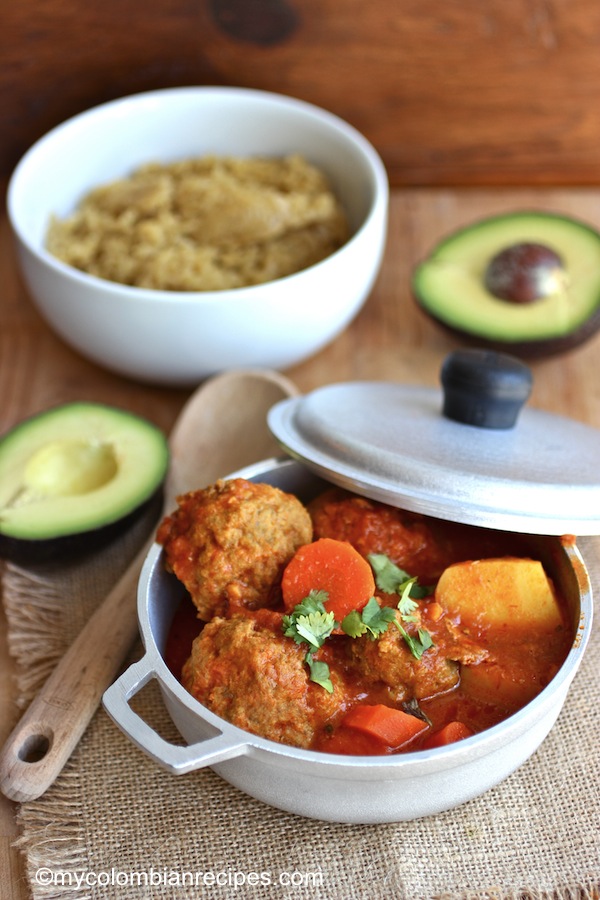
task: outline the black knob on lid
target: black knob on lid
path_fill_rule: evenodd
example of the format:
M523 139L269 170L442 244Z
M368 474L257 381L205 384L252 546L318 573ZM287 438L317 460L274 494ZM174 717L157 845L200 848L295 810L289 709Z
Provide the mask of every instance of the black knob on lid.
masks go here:
M457 351L448 355L444 361L441 371L441 380L444 392L443 413L446 417L462 423L483 428L504 429L513 427L523 406L530 395L533 381L531 370L521 361L509 355L492 351L475 349Z

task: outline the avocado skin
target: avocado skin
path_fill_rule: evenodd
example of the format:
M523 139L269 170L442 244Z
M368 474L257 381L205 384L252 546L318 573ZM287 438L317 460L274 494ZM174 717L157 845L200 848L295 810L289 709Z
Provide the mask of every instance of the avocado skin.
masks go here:
M415 267L411 283L411 289L413 300L426 317L445 333L459 343L512 354L525 359L541 359L565 353L578 347L592 338L600 329L600 294L598 297L596 309L583 321L570 332L555 336L548 336L540 338L530 337L519 339L509 339L491 338L482 333L460 327L456 324L450 324L438 315L418 288L418 274L422 266L434 257L439 250L449 244L457 237L477 231L480 226L487 226L495 222L507 223L513 220L517 223L524 218L533 216L541 220L564 222L567 227L571 225L598 239L600 250L600 233L589 224L563 214L536 210L521 210L510 213L503 213L481 219L458 229L439 240L424 259ZM537 235L532 235L531 240L538 240ZM557 245L556 249L560 253L561 248ZM499 244L497 251L503 249Z
M16 538L0 533L0 558L22 566L35 565L43 565L78 560L106 548L111 542L122 535L145 516L156 525L162 513L164 492L162 484L152 496L125 516L115 521L91 530L42 540L30 540L22 538Z
M544 359L571 351L589 340L600 330L600 308L584 323L580 327L569 334L554 338L547 338L539 340L517 341L502 341L486 339L482 336L458 329L451 326L439 319L426 307L422 303L417 295L413 293L413 298L419 308L431 322L460 344L466 344L470 346L510 353L521 358L531 360Z

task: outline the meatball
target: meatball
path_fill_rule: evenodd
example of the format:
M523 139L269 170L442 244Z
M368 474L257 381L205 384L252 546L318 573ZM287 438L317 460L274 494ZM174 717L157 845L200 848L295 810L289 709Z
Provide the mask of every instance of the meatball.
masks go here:
M302 748L310 747L317 732L328 718L336 713L343 698L343 686L336 678L333 695L311 681L304 660L307 650L283 635L281 628L282 615L268 610L260 610L252 614L239 613L229 618L216 617L206 625L193 643L191 655L183 667L182 683L193 696L218 715L241 728L274 741Z
M159 525L157 541L163 545L167 566L186 587L198 611L199 618L205 621L240 606L252 609L273 605L277 602L282 571L299 547L312 540L312 524L308 512L296 497L270 485L240 479L222 480L205 489L188 493L178 498L178 509Z
M326 537L348 541L365 557L371 553L385 554L397 565L415 576L427 581L438 577L443 567L438 548L430 528L422 517L370 499L351 494L341 489L332 489L319 496L309 507L312 519L315 539Z
M397 628L391 625L386 632L374 641L364 635L350 643L349 650L351 662L366 682L373 685L380 684L386 688L391 702L398 703L415 698L421 700L452 689L458 685L460 678L459 665L454 661L447 658L435 645L424 652L420 660L413 655Z

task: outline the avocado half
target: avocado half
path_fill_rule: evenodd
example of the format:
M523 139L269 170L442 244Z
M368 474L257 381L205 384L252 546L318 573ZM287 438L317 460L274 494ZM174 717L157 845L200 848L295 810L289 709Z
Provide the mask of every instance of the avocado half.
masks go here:
M427 315L457 338L525 357L542 357L566 351L588 340L600 327L600 234L588 225L563 215L534 211L523 211L487 218L460 230L438 243L428 257L417 266L413 274L412 288L415 301ZM544 288L532 296L523 294L510 297L495 295L489 287L494 266L512 254L513 275L532 281L537 274L531 253L512 253L526 247L535 247L542 256L559 261L560 270L547 268ZM510 280L511 271L504 272Z
M126 411L96 403L76 402L56 407L23 421L0 438L0 556L20 562L42 562L99 548L132 524L153 504L157 503L157 516L169 459L167 440L162 432L147 420Z

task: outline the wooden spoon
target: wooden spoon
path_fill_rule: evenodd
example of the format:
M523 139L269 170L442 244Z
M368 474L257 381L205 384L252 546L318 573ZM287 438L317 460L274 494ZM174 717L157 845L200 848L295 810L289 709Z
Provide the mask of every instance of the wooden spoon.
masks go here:
M9 737L0 755L0 790L10 799L23 802L37 798L52 784L65 765L95 712L104 691L114 679L137 634L136 587L142 564L152 542L153 536L139 553L117 584L91 617L50 676ZM298 393L293 383L278 373L267 370L235 370L210 378L189 398L173 428L170 439L171 461L165 489L164 513L176 508L176 495L192 489L201 488L238 469L281 452L266 425L267 410L279 400Z

